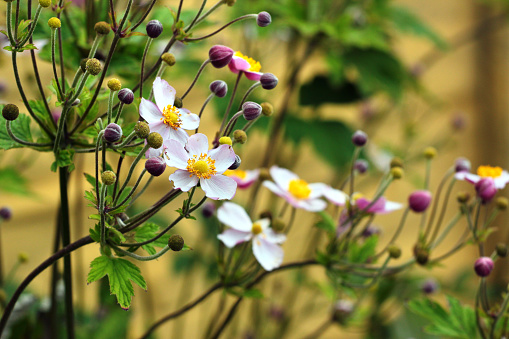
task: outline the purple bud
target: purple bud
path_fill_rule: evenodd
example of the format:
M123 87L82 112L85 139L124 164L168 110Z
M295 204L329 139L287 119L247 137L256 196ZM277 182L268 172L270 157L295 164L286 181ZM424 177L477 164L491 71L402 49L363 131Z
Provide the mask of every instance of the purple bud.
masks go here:
M261 27L267 27L271 22L272 21L271 16L268 12L263 11L259 13L257 17L257 25Z
M428 207L431 201L432 197L430 192L425 190L419 190L414 192L409 196L408 201L409 206L411 210L417 213L424 212Z
M358 130L353 134L352 139L352 141L355 146L361 147L365 145L368 139L367 134L364 132L360 130Z
M486 277L490 274L494 267L494 265L493 260L489 257L481 257L476 260L474 265L474 269L477 275L481 277Z
M471 168L471 164L469 160L465 158L461 157L459 158L457 158L455 164L455 171L458 172L466 171L469 172Z
M146 26L146 29L147 35L151 38L155 39L156 38L161 34L163 30L163 26L160 21L156 20L150 20Z
M273 305L272 307L271 305L269 312L269 316L276 321L279 322L284 320L285 316L284 308Z
M361 174L365 173L368 169L369 166L367 161L363 159L359 159L355 161L354 165L354 169L358 171Z
M107 142L113 143L119 141L122 137L123 133L121 127L115 123L111 123L106 126L103 137Z
M363 231L362 236L362 237L367 238L373 235L377 235L380 234L380 230L378 227L371 225L368 228Z
M209 202L205 204L202 209L202 214L205 218L209 218L213 216L216 210L216 208L214 204L210 202Z
M221 80L216 80L212 82L209 87L210 91L216 95L217 97L222 98L227 94L228 88L227 83Z
M0 208L0 219L7 221L11 219L12 215L12 210L8 207L4 207Z
M227 169L231 170L234 170L240 167L241 162L241 158L236 154L235 156L235 160L233 164Z
M476 183L475 186L476 191L478 195L484 202L488 202L489 201L496 195L497 191L494 180L493 179L488 177L489 178L483 178Z
M131 89L126 88L124 88L119 91L117 96L120 102L121 102L128 105L132 103L134 99L134 94Z
M433 293L437 291L438 289L438 284L436 280L431 278L424 281L424 282L421 287L423 293L428 295Z
M164 172L166 168L166 163L162 157L150 157L145 163L145 168L151 175L155 176L159 176L164 173Z
M270 90L274 89L277 85L278 83L278 79L274 74L270 73L265 73L261 75L260 80L261 86L266 90Z
M249 101L247 101L242 105L242 109L244 117L247 121L253 120L259 117L262 112L262 106L257 103Z
M451 127L455 130L459 131L464 130L467 124L467 120L465 114L461 112L457 112L453 117L451 121Z
M52 117L56 124L59 120L62 112L60 111L52 111L51 113Z
M220 45L216 45L212 47L211 47L209 51L209 58L212 64L215 68L222 68L228 65L233 57L234 51L230 48L226 46Z

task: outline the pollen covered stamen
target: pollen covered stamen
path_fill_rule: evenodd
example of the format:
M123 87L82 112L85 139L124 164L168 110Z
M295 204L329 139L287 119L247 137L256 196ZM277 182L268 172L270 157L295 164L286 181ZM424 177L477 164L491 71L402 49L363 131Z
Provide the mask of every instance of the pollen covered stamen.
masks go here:
M484 166L480 166L477 170L477 174L481 177L487 177L496 178L500 176L501 176L503 171L501 167Z
M262 226L258 223L254 223L252 227L252 233L255 235L262 233Z
M238 51L234 53L234 56L240 57L241 58L248 62L250 65L250 69L249 67L248 71L255 72L259 72L261 69L261 64L257 61L249 57L242 54L242 53Z
M179 112L178 108L172 105L167 105L163 110L162 115L163 113L163 118L161 118L164 124L176 130L182 125L181 116Z
M290 181L288 191L295 197L299 199L307 199L311 193L311 189L310 189L308 184L305 180L299 179L295 179Z
M200 178L209 179L211 176L216 174L215 160L210 158L207 154L202 153L200 156L195 155L190 159L188 160L188 164L186 170L192 174L189 176L195 175Z

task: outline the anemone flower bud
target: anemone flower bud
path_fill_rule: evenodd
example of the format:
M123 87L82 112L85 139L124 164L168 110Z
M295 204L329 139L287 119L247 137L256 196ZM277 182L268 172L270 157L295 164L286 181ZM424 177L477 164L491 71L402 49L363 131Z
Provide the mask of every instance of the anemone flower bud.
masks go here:
M266 27L271 24L272 18L271 20L271 15L267 12L263 11L259 13L257 17L257 25L260 27Z
M19 109L17 105L11 104L7 104L3 107L2 111L2 115L5 120L12 121L17 119L19 115Z
M352 136L352 141L355 146L361 147L365 145L368 139L368 137L366 133L360 130L357 130Z
M216 80L212 82L209 87L210 91L216 95L217 97L222 98L227 94L228 88L227 83L221 80Z
M179 235L175 234L171 236L168 241L168 245L171 250L174 251L178 252L179 251L184 247L184 239Z
M235 155L235 160L233 164L227 169L232 170L234 170L240 167L241 162L241 158L237 155Z
M0 219L7 221L11 219L12 215L12 210L8 207L4 207L0 208Z
M421 287L422 292L427 295L432 294L438 290L438 284L436 280L431 278L430 278L425 281L424 282Z
M101 180L103 184L109 186L114 184L116 180L116 176L114 172L107 170L109 171L104 171L101 175Z
M86 71L92 75L94 76L99 74L101 72L102 68L102 66L99 60L95 58L91 58L86 61Z
M146 140L147 140L147 144L152 148L157 149L161 147L163 143L163 139L161 135L159 133L155 132L151 132L148 136Z
M494 180L491 178L483 178L475 184L475 188L478 195L484 202L487 202L491 200L496 195L497 189Z
M358 171L360 174L364 174L368 169L369 166L367 161L363 159L359 159L355 161L354 165L354 169Z
M120 102L121 102L128 105L132 103L134 100L134 93L128 88L123 88L118 92L117 96Z
M262 112L262 106L257 103L249 101L247 101L242 105L242 109L244 117L247 121L253 120L259 117Z
M176 58L175 58L174 54L167 52L162 54L161 58L166 64L170 66L174 66L176 62Z
M205 204L204 205L201 211L203 216L206 218L209 218L213 216L216 210L216 208L214 204L210 202L209 202Z
M481 277L486 277L490 274L494 267L494 265L493 260L489 257L481 257L476 260L474 265L474 269L477 275Z
M260 78L261 87L267 90L271 90L275 88L276 87L278 83L278 79L274 74L270 73L263 73Z
M432 196L430 192L425 190L419 190L414 192L409 196L408 201L409 206L411 210L417 213L424 212L428 207L431 201Z
M165 160L161 157L150 157L145 163L145 169L153 176L159 176L163 174L166 168L166 164Z
M338 300L334 306L333 315L333 320L339 323L344 323L349 316L351 315L354 310L354 305L351 301L347 300Z
M150 20L146 26L146 31L148 36L153 39L157 38L162 32L163 30L163 26L160 21L156 20Z
M232 49L226 46L220 45L216 45L212 47L211 47L209 51L209 58L211 62L212 65L216 68L222 68L228 65L232 59L234 52Z
M120 140L123 134L122 130L120 126L114 123L111 123L106 126L103 137L106 141L111 143L116 142Z
M107 35L110 32L111 28L110 24L104 21L99 21L101 22L98 22L94 25L94 29L97 34L103 36Z
M235 130L233 133L233 137L235 142L237 143L244 144L247 140L247 135L245 131L241 130Z
M461 157L459 158L457 158L455 162L455 171L457 172L468 171L466 172L470 171L471 167L471 164L469 160L465 158Z

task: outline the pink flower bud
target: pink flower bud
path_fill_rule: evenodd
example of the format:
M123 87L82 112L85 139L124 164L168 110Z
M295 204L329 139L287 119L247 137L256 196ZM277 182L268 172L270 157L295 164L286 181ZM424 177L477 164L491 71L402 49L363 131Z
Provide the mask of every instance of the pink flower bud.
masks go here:
M212 47L211 47L209 51L209 58L212 64L215 68L222 68L228 65L232 59L234 52L232 49L226 46L220 45L216 45Z
M212 82L209 87L210 91L216 95L217 97L222 98L227 94L228 88L227 84L224 81L220 80L216 80Z
M469 160L465 158L461 157L459 158L457 158L455 164L455 171L458 172L466 171L469 172L471 168L471 164Z
M274 89L277 85L278 83L278 79L274 74L270 73L265 73L261 75L260 80L261 86L266 90L270 90Z
M104 133L104 140L111 143L119 141L122 137L123 133L121 127L115 123L111 123L106 126Z
M267 27L271 22L272 21L271 16L268 12L262 11L264 12L260 12L257 17L257 25L260 27Z
M146 29L147 35L151 38L155 39L156 38L161 34L163 30L163 26L160 21L156 20L152 20L147 24Z
M159 176L164 173L164 172L166 168L166 163L162 157L152 157L147 160L145 164L145 168L151 175L155 176Z
M475 184L475 188L478 195L484 202L488 202L489 201L496 195L497 189L494 180L491 178L483 178Z
M364 132L360 130L359 130L355 132L352 137L352 141L355 146L361 147L365 145L368 139L367 134Z
M253 120L260 116L260 115L262 111L262 106L257 103L249 101L247 101L242 105L242 109L244 117L247 121Z
M408 200L409 206L411 210L418 213L423 212L427 209L431 201L432 197L430 192L425 190L419 190L414 192L410 195Z
M123 88L118 92L117 96L120 102L121 102L128 105L132 103L134 99L134 93L128 88Z
M0 219L5 220L3 221L8 221L12 216L12 210L8 207L3 207L1 208L0 209Z
M476 261L474 265L474 269L477 275L481 277L486 277L490 274L494 267L494 265L493 260L489 257L481 257L476 260Z

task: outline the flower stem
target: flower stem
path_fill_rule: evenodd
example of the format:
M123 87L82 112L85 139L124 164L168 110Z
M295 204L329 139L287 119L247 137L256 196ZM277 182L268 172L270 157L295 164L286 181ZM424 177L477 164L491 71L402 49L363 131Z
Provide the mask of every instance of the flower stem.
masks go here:
M11 46L15 46L16 42L13 36L12 27L12 2L9 1L8 3L7 1L6 21L7 29L8 36L10 43Z
M33 33L38 22L39 17L42 10L42 6L38 5L37 9L36 10L35 16L31 24L30 29L26 37L20 42L19 41L17 45L21 47L32 37Z
M245 73L243 71L239 71L229 102L226 110L222 120L221 126L217 135L219 137L223 131L225 127L229 113L231 109L238 86L243 73Z
M139 86L140 94L140 98L144 97L143 96L143 81L145 64L146 56L147 54L153 39L149 37L146 43L143 54L141 63L140 82L140 88ZM140 115L139 119L140 121L141 119L141 115Z
M11 139L23 145L25 145L31 147L44 147L53 146L53 144L51 143L35 143L26 141L19 138L14 135L12 131L11 125L11 121L6 121L6 129L8 134Z
M237 22L248 19L255 19L257 18L257 14L248 14L237 18L222 26L222 27L215 31L211 33L201 37L195 38L187 38L183 41L190 42L194 42L206 39L212 37L231 25Z
M132 175L137 164L143 156L145 153L150 147L149 145L146 145L140 152L133 162L130 168L126 179L125 180L123 185L119 191L119 192L116 199L120 196L127 185Z
M208 59L203 62L198 71L191 84L184 94L182 95L181 99L183 100L194 86L200 76L206 65L210 63L210 59Z
M56 37L58 28L52 28L51 31L51 59L53 72L57 87L59 101L64 101L64 97L61 85L59 79L56 67L55 51L56 45ZM66 79L62 79L63 82ZM60 66L63 67L63 65Z
M198 115L201 120L201 117L205 108L211 100L215 95L213 93L209 95L203 104L200 110L199 115ZM198 133L199 126L198 126L195 131L195 133Z

